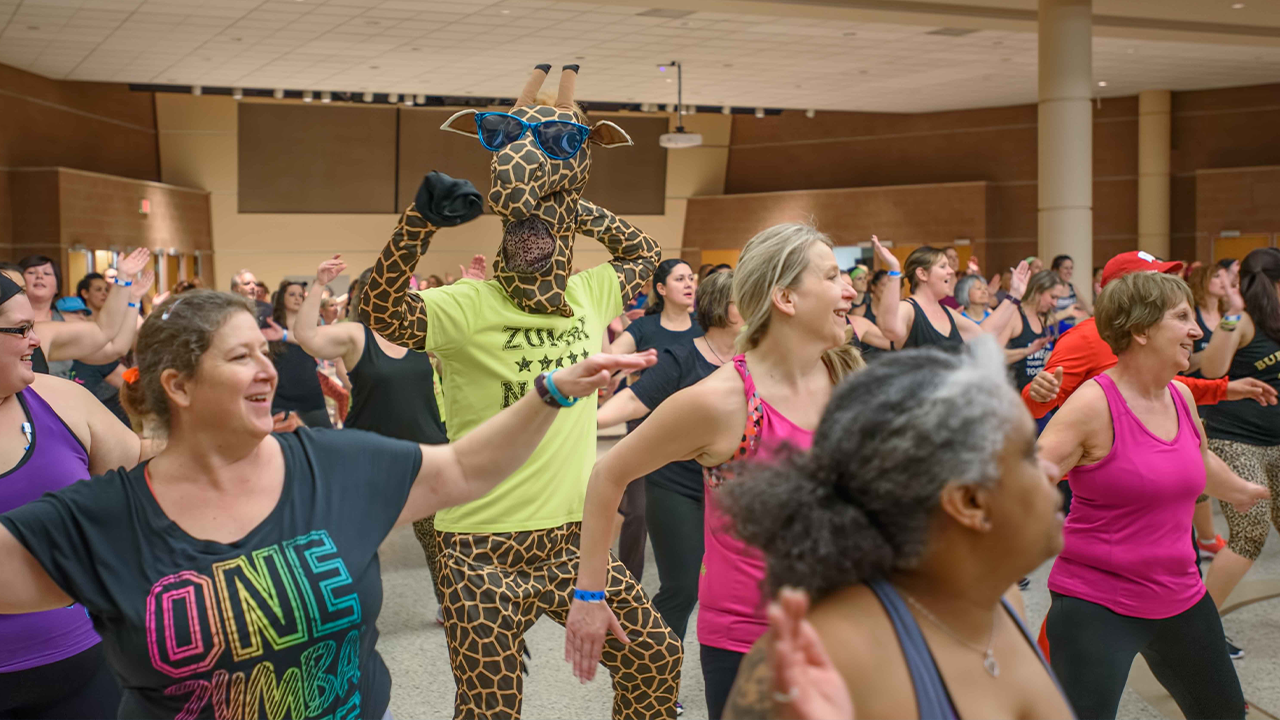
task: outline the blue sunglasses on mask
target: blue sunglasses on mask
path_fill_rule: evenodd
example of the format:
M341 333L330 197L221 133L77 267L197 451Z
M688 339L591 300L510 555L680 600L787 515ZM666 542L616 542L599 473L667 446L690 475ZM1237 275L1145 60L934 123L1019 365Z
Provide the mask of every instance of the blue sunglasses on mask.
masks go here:
M482 112L475 115L478 136L484 148L496 152L521 139L527 131L532 134L539 148L549 157L559 160L569 160L578 153L589 136L590 127L573 122L558 120L549 120L531 123L508 113L496 112Z

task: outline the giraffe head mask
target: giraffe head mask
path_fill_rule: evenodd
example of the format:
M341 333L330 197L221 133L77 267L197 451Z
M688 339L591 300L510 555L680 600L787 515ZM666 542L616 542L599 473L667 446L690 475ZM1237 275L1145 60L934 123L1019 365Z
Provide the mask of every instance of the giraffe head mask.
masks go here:
M629 136L613 122L601 121L588 128L586 114L573 100L578 65L564 66L555 105L538 104L537 95L549 73L550 65L538 65L509 113L464 110L451 117L441 129L475 137L493 153L489 204L503 220L504 236L494 262L495 277L518 307L528 312L572 314L563 297L572 265L573 242L578 231L579 202L591 168L591 144L613 147L633 144Z

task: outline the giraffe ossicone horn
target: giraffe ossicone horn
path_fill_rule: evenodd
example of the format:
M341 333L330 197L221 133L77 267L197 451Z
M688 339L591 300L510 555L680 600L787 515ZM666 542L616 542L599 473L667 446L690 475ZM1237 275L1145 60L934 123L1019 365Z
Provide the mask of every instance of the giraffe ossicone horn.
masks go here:
M579 66L575 65L567 65L562 68L556 104L556 108L572 110L573 106L576 82Z
M513 108L534 105L538 93L548 76L551 66L550 64L541 64L536 66L530 78L522 91Z

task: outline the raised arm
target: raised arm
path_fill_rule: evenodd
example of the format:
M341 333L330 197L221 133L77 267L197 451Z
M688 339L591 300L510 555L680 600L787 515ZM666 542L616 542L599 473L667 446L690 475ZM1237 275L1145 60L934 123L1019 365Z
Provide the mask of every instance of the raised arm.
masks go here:
M412 522L430 515L441 509L480 498L520 467L534 451L559 412L541 400L536 392L529 392L522 399L493 417L455 443L422 446L422 465L397 524ZM649 351L626 356L598 354L555 373L552 380L557 390L567 397L586 398L590 403L596 390L606 384L611 372L618 370L640 370L656 362L656 352Z
M46 322L36 323L36 333L41 338L46 358L51 361L74 360L99 364L117 359L130 350L136 332L138 312L137 303L155 278L151 271L141 272L150 256L150 252L141 247L119 263L119 282L113 285L103 308L95 322L66 323ZM133 272L141 273L141 277L135 278Z
M897 258L880 243L877 236L872 235L872 242L877 259L889 272L889 280L885 285L876 308L876 324L886 340L898 347L902 346L910 332L914 319L910 306L901 300L901 265Z
M324 326L320 326L320 309L324 287L339 275L347 267L338 254L319 265L316 277L304 302L299 310L290 336L306 352L317 359L328 360L340 359L349 367L354 367L363 351L364 334L363 327L357 323L342 323Z
M1191 414L1200 438L1200 447L1206 470L1206 480L1205 493L1234 506L1239 513L1245 514L1259 501L1271 498L1269 488L1250 483L1239 476L1214 453L1209 448L1208 440L1198 413ZM1175 385L1189 406L1194 404L1194 397L1190 390L1183 385Z
M1227 375L1236 351L1250 340L1256 331L1252 318L1244 311L1244 304L1238 291L1234 289L1228 293L1230 307L1214 332L1207 347L1198 354L1200 373L1207 378L1219 378ZM1227 320L1238 315L1238 319Z
M136 336L141 324L139 320L141 303L154 282L156 276L152 270L148 269L136 275L133 285L129 289L129 300L122 324L110 341L99 351L87 357L77 358L89 364L102 364L116 360L127 354L133 347Z
M1010 281L1010 291L991 314L980 323L975 323L954 311L950 311L954 316L963 336L967 340L972 339L983 333L993 334L999 339L1007 342L1004 332L1012 320L1018 316L1017 307L1014 298L1021 298L1025 291L1030 275L1029 267L1024 259L1013 271Z
M1095 436L1098 423L1104 421L1109 434L1111 423L1109 413L1099 413L1097 407L1106 408L1106 399L1101 387L1094 383L1083 386L1069 398L1049 422L1039 438L1038 444L1042 458L1057 467L1060 479L1085 459L1087 444Z
M439 228L459 225L477 217L482 211L481 196L470 183L433 172L424 178L412 205L403 213L390 241L378 257L368 284L358 300L359 306L371 329L395 344L421 351L425 345L427 329L427 312L421 296L409 291L410 278L422 255L426 252L431 238Z
M618 277L624 305L634 297L653 274L661 257L661 248L657 241L625 220L619 218L609 211L584 200L579 200L578 232L596 240L605 246L612 256L610 263L614 268Z

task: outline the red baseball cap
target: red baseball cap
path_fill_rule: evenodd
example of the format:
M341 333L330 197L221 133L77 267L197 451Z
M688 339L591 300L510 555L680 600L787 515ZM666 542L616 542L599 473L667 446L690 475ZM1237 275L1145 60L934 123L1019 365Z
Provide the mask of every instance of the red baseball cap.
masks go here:
M1101 284L1104 288L1110 281L1134 272L1156 272L1170 274L1178 274L1183 270L1184 263L1177 261L1161 261L1151 254L1141 251L1133 251L1119 254L1110 259L1103 268Z

